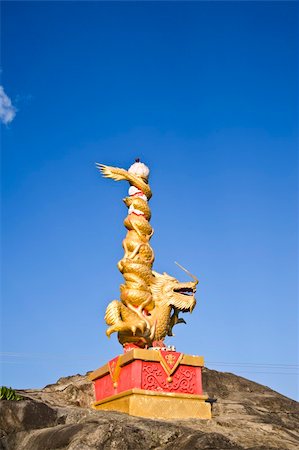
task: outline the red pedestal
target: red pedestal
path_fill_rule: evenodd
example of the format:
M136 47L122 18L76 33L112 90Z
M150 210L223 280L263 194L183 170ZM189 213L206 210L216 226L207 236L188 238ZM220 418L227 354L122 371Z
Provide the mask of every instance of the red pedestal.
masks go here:
M180 353L172 351L166 351L164 352L153 350L134 349L109 361L109 363L92 373L89 378L94 382L96 402L117 394L137 388L142 390L160 392L202 395L202 374L203 358L198 356L184 355Z

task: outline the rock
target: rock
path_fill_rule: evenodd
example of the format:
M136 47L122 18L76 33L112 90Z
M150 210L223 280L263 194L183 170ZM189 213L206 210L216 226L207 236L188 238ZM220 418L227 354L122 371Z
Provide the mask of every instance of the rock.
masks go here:
M42 390L31 389L20 391L24 395L30 398L38 399L51 405L60 406L70 405L83 407L84 408L90 408L91 403L94 401L94 392L92 383L88 379L89 372L84 376L78 374L73 376L60 378L56 383L45 386Z
M167 421L138 418L115 412L95 411L90 408L90 404L93 400L93 387L86 376L77 375L59 379L57 383L47 386L41 390L25 390L17 392L28 399L19 402L1 401L0 437L0 450L89 450L93 449L142 450L186 449L277 450L294 450L298 448L299 437L298 428L298 403L279 394L266 387L232 374L205 369L203 375L204 391L218 399L213 408L213 420L195 420Z
M57 410L50 407L47 404L27 399L29 400L14 401L2 400L1 401L0 429L5 431L7 433L13 433L21 431L49 427L51 427L57 424L58 417Z

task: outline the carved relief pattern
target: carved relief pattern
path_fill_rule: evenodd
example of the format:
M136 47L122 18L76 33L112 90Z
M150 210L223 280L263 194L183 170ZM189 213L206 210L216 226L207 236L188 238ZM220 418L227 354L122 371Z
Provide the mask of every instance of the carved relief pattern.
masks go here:
M172 382L167 382L167 376L165 372L161 367L159 363L158 365L152 363L148 364L144 363L143 368L142 384L142 388L147 390L162 391L173 392L173 391L192 394L195 390L195 369L188 367L188 368L181 366L177 369L173 376Z

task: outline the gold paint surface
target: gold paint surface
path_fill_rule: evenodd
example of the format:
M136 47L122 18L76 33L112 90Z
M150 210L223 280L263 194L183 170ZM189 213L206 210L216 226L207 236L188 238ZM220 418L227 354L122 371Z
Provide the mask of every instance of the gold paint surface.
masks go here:
M88 375L88 379L92 381L93 381L104 376L109 373L109 369L108 364L105 364L105 365L97 369Z
M122 412L135 416L162 419L185 419L190 418L207 419L211 419L211 408L210 404L205 402L208 396L187 394L167 393L149 391L138 389L133 389L116 395L98 402L93 403L93 408L100 410L110 410Z
M173 335L172 330L174 326L185 321L178 314L188 311L192 312L196 304L195 296L198 279L187 270L178 264L192 279L192 281L181 282L166 273L161 274L153 270L154 252L149 243L154 231L150 223L151 215L149 204L152 193L148 181L149 170L143 163L136 161L129 170L100 164L96 164L104 177L119 181L127 181L130 186L129 195L123 200L128 209L128 214L124 221L124 225L127 230L123 243L124 254L122 259L118 262L118 268L124 278L124 282L120 287L120 300L114 300L108 304L105 315L105 320L108 327L106 332L108 336L117 331L119 342L124 346L129 343L134 343L141 348L159 345L163 347L164 337Z

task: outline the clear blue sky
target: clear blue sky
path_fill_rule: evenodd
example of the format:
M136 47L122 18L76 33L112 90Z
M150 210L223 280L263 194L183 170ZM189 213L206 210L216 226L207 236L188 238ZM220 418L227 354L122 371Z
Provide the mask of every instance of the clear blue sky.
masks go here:
M197 306L192 315L184 315L188 324L176 326L176 337L167 341L182 352L203 355L208 367L233 372L271 387L295 399L298 368L297 254L296 248L298 229L297 214L298 60L298 4L294 2L119 2L2 2L2 85L17 110L15 117L8 125L1 125L2 143L2 256L3 266L2 335L2 383L18 388L42 386L64 376L95 369L122 351L115 336L108 340L105 335L104 311L109 301L118 297L122 278L115 265L123 253L121 245L125 232L122 222L127 212L122 200L128 190L126 185L101 178L93 162L128 167L138 155L151 168L153 245L156 255L155 270L166 271L184 281L185 275L172 263L177 260L200 278Z

